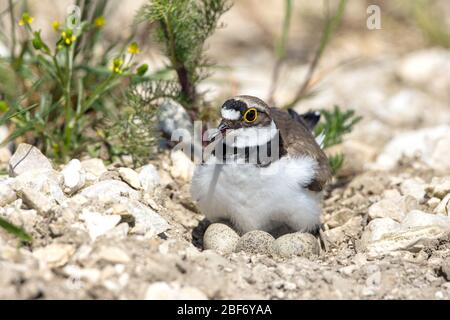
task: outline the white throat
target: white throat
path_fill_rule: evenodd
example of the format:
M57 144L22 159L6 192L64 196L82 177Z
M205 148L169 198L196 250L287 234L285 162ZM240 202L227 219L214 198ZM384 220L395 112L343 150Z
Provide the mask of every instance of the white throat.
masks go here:
M278 130L273 120L270 125L263 127L256 127L242 128L234 130L229 133L225 136L225 144L231 147L243 148L248 147L254 147L264 145L271 141L277 134Z

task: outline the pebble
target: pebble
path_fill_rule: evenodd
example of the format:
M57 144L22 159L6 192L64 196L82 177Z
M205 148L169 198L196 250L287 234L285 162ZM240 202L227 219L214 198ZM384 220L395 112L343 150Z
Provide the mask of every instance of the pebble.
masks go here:
M15 201L17 198L16 194L9 184L5 181L0 181L0 207L3 207Z
M99 213L89 211L85 208L80 216L80 218L85 224L92 242L98 237L113 229L116 225L120 222L121 218L119 215L103 215Z
M203 239L203 246L205 250L211 249L219 252L225 254L231 253L235 251L238 242L240 238L238 234L232 229L228 226L224 224L218 223L214 223L209 226L205 232Z
M419 207L418 201L413 197L409 195L405 195L407 196L394 197L383 199L377 202L370 206L368 210L368 214L371 219L382 218L390 218L396 221L401 221L408 212L415 209Z
M36 258L40 261L46 264L51 268L64 266L68 262L70 258L75 252L75 247L69 244L54 243L44 247L34 250L33 255Z
M81 161L81 166L85 173L86 181L86 183L91 184L97 181L101 175L108 171L102 160L97 158L91 158L93 159L88 159Z
M440 214L450 216L450 193L445 196L436 207L433 212L437 214Z
M68 194L74 193L82 188L85 184L86 179L84 170L82 169L81 162L77 159L73 159L65 166L61 172L63 179L64 192Z
M254 230L246 233L241 237L237 243L235 251L237 252L242 251L253 254L271 254L271 248L272 244L275 240L273 236L266 232L258 230Z
M117 247L109 246L105 247L102 247L97 253L98 259L113 263L124 264L130 262L130 258L126 252L121 249Z
M122 196L126 196L132 199L139 199L140 197L139 192L133 189L125 183L121 181L115 180L104 180L97 183L82 190L80 194L85 197L93 199L100 199L98 198L107 199L116 199Z
M186 155L183 151L177 150L170 153L172 164L170 168L170 173L174 179L180 179L186 181L191 181L195 167L193 163Z
M446 195L450 193L450 177L434 177L431 182L426 188L426 192L431 196L436 197L440 199L443 199Z
M146 193L152 193L156 187L160 184L160 176L157 170L154 165L150 164L144 166L139 169L139 180L141 185L143 189Z
M188 114L185 109L180 104L169 100L162 103L159 109L159 125L161 130L167 137L171 137L173 132L178 129L184 129L190 132L192 129L192 123Z
M141 185L138 173L132 169L130 168L122 167L118 169L119 174L123 181L125 182L133 188L136 189L140 189Z
M17 149L9 161L9 166L8 168L10 176L14 177L18 176L23 173L32 170L36 170L40 169L44 170L48 170L52 169L52 165L48 159L42 154L40 150L33 146L25 143L20 143Z
M312 234L306 233L297 232L295 233L287 234L282 236L275 240L272 244L272 250L274 254L280 256L284 258L288 258L296 256L306 257L308 258L319 255L320 249L318 241Z

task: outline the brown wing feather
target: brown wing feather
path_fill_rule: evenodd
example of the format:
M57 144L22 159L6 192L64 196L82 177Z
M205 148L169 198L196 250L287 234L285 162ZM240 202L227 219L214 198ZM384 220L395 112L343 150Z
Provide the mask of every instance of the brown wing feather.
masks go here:
M326 183L331 177L331 171L329 165L328 158L316 142L312 134L307 127L298 122L293 120L291 116L287 112L274 108L269 108L269 114L275 123L280 132L283 147L289 155L306 155L316 160L319 166L314 179L307 187L311 190L316 191L321 191Z

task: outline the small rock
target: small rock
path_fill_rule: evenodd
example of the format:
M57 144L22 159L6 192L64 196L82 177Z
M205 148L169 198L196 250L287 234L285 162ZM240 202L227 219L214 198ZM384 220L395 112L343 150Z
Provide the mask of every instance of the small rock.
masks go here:
M50 268L59 267L63 266L69 261L70 257L74 254L75 250L74 246L68 244L64 244L54 243L42 248L38 248L33 252L33 256L43 263L47 264Z
M440 214L450 216L450 193L444 197L444 198L437 206L433 212L437 214Z
M441 177L434 177L431 182L430 185L427 186L426 191L430 196L436 197L440 199L443 199L446 195L450 193L450 178L448 177L439 178Z
M203 239L203 245L205 250L211 249L219 252L225 254L232 253L235 249L238 242L240 238L238 234L232 229L228 226L224 224L218 223L214 223L209 226L205 232Z
M159 109L160 110L159 117L159 125L161 130L167 137L171 137L173 132L178 129L183 129L188 130L190 133L192 129L192 123L190 118L188 114L184 108L179 104L173 101L168 100L162 103Z
M31 170L23 173L19 176L15 178L11 184L11 187L17 192L24 188L28 188L41 193L47 197L50 201L55 201L59 204L65 203L67 199L63 191L60 186L59 181L61 180L61 176L57 171L47 169L43 170L37 169L39 170Z
M132 169L124 167L122 167L118 169L119 174L123 181L125 182L135 189L140 189L141 185L138 173Z
M151 209L138 201L121 197L119 202L130 214L134 216L135 220L135 225L131 231L131 233L145 235L148 237L151 237L159 234L169 229L170 227L166 220L164 220L161 216Z
M3 207L15 201L17 198L16 194L7 181L0 181L0 207Z
M384 150L378 157L374 166L375 169L386 170L390 170L395 168L403 156L417 158L427 165L431 168L439 172L450 172L450 157L447 156L450 154L450 126L441 125L441 126L406 132L398 135L385 146Z
M408 179L402 182L400 186L400 189L403 195L408 195L413 197L419 201L419 203L423 203L425 201L425 197L426 193L425 191L426 185L422 179L418 178L414 178L412 179Z
M98 255L98 259L108 261L106 262L125 264L131 261L128 255L128 254L121 249L117 247L107 246L109 247L102 247L97 254Z
M170 158L171 156L172 165L170 168L170 173L174 179L180 179L186 181L190 181L192 178L195 166L191 160L187 157L183 151L179 150L170 153Z
M155 188L159 185L160 181L160 177L158 172L154 165L150 164L149 164L142 167L138 170L139 172L139 180L141 185L143 189L146 193L152 193Z
M428 214L415 209L406 215L401 224L389 218L384 218L372 220L366 228L361 238L361 249L366 251L370 255L375 255L385 254L392 251L404 250L414 252L418 252L432 241L441 238L450 231L450 218L448 217Z
M63 179L64 193L71 194L81 189L85 184L86 179L84 170L82 169L81 162L77 159L73 159L67 164L61 172Z
M306 233L296 232L298 233L293 233L284 235L275 240L272 244L272 249L273 253L282 257L287 258L295 256L310 257L319 255L320 249L317 239L313 235Z
M81 161L81 166L84 171L85 171L86 175L86 182L90 184L97 181L101 175L108 171L102 160L97 158L92 158L94 159L89 159Z
M34 209L42 215L44 215L50 212L56 204L51 198L49 198L44 194L40 192L33 189L26 187L24 187L17 191L17 194L30 209Z
M103 215L99 213L89 211L85 208L79 218L84 221L87 228L90 236L93 241L98 237L104 234L115 227L120 221L121 217L117 215Z
M403 219L407 212L418 208L418 203L416 199L411 196L407 195L396 198L391 198L383 199L369 207L368 212L370 219L383 218L390 218L400 222Z
M92 199L96 199L100 198L107 199L116 199L122 196L125 196L136 200L140 198L139 192L131 188L125 183L121 181L115 180L104 180L97 183L82 190L80 194L85 197Z
M271 248L272 244L275 240L273 236L266 232L258 230L254 230L246 233L240 238L236 246L235 252L242 251L253 254L271 254Z
M207 296L203 292L198 289L194 287L186 286L182 286L178 283L174 282L170 283L164 282L157 282L150 284L146 292L145 297L146 300L206 300Z
M327 221L326 222L330 229L335 228L341 226L351 219L353 217L356 215L355 211L351 210L347 208L343 208L332 214L331 218Z
M439 198L434 197L430 198L427 202L427 205L432 209L434 209L440 204L441 200Z
M356 238L362 230L362 220L363 220L361 216L355 216L342 225L328 230L324 232L327 238L326 240L335 245L342 243L346 241L350 238Z
M36 170L40 169L45 170L49 170L53 168L49 160L42 154L40 150L33 146L25 143L21 143L9 161L9 172L10 176L15 177L25 172L32 170Z

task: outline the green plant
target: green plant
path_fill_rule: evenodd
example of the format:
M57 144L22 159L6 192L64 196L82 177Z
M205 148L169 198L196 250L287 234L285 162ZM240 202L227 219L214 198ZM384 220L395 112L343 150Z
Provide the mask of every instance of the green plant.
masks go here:
M156 40L163 46L170 63L170 68L175 71L181 90L180 101L186 109L192 111L191 115L194 119L199 114L201 102L196 87L199 82L207 76L206 69L210 65L204 55L204 47L206 39L214 32L218 25L218 21L222 14L227 11L230 7L226 0L150 0L139 12L137 16L137 22L147 21L156 25Z
M6 105L4 114L0 117L0 125L9 122L13 125L14 130L3 144L18 137L26 138L38 146L49 156L64 161L81 154L90 145L100 144L101 140L93 129L115 108L113 92L120 92L130 82L136 82L145 80L144 74L146 70L145 65L138 68L133 60L139 49L136 43L121 44L115 43L99 55L94 53L100 46L102 30L105 20L102 15L106 6L106 0L94 2L86 1L81 12L74 11L63 23L54 20L52 26L59 36L57 43L49 44L41 36L41 31L32 29L33 19L28 12L24 12L17 25L27 31L28 37L23 43L18 57L14 49L16 45L12 45L10 58L1 62L0 66L5 66L14 72L18 81L16 92L10 90L2 95L2 103ZM82 20L85 16L89 20Z
M323 119L315 128L315 135L318 136L322 134L325 135L321 146L325 149L343 142L343 136L351 132L356 124L361 121L362 117L356 116L354 110L350 110L342 111L339 106L334 106L333 111L322 110L321 113ZM337 154L329 156L330 165L334 174L342 167L345 159L343 154Z
M25 243L31 243L32 241L32 237L21 228L18 227L12 224L6 220L0 217L0 228L4 229L7 232L15 236Z
M109 119L109 124L106 131L106 142L110 149L110 153L116 156L127 155L131 155L133 162L135 166L143 165L155 152L160 134L158 126L158 111L162 100L167 99L176 100L180 94L180 88L177 82L158 80L160 81L150 81L130 87L125 94L122 103L125 107L113 117Z

